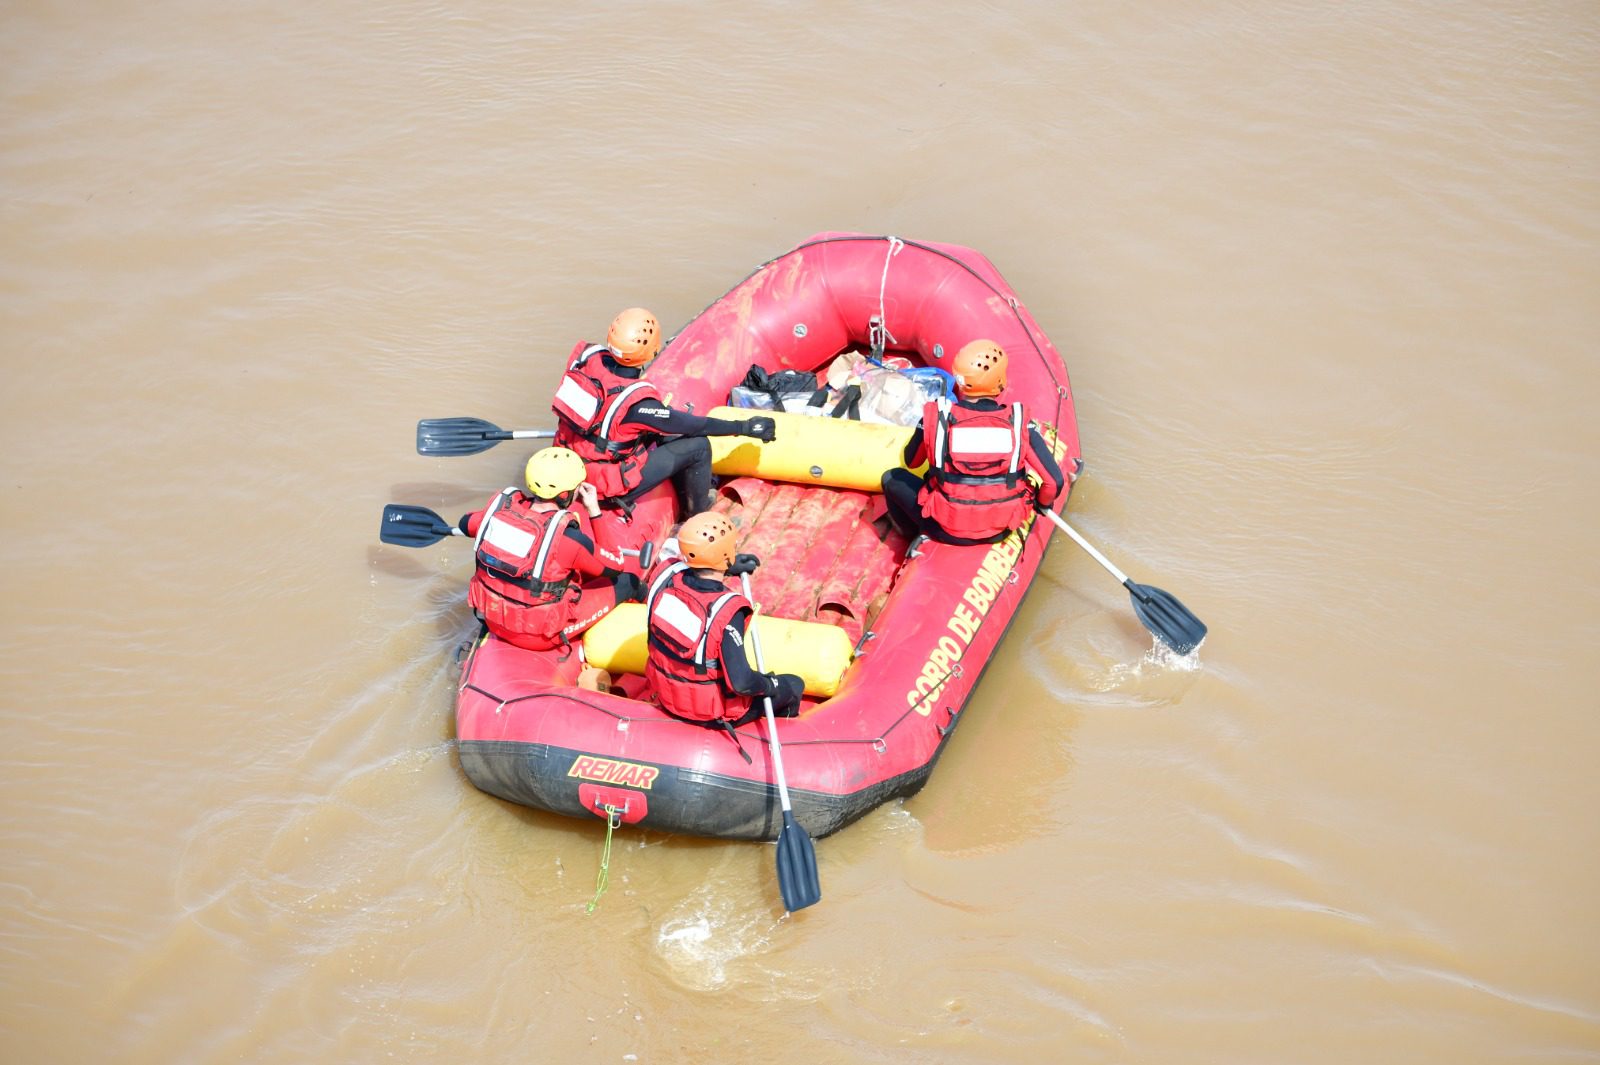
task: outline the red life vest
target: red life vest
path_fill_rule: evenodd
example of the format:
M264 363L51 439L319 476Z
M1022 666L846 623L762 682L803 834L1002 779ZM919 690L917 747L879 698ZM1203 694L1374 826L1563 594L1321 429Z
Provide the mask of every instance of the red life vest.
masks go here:
M580 342L573 349L568 369L558 386L552 406L559 419L554 444L574 450L586 463L587 477L602 498L623 495L639 484L649 428L622 422L629 407L641 400L658 396L654 384L641 378L626 378L607 368L602 355L609 350L605 345Z
M684 719L709 722L741 716L747 707L736 701L731 707L722 681L723 673L719 658L724 628L738 610L751 608L748 600L737 590L703 591L690 586L682 578L690 568L682 561L663 562L652 576L646 601L649 647L645 677L665 710Z
M1027 420L1020 402L990 410L978 410L942 399L925 406L922 430L930 458L928 473L918 498L924 514L954 535L974 540L996 536L1021 525L1027 516L1031 492L1026 476L1023 449L1029 446Z
M531 511L532 499L509 487L491 504L481 520L475 544L477 569L469 585L468 601L493 633L519 645L539 644L553 646L572 617L582 590L567 567L554 559L563 530L577 518L569 510Z

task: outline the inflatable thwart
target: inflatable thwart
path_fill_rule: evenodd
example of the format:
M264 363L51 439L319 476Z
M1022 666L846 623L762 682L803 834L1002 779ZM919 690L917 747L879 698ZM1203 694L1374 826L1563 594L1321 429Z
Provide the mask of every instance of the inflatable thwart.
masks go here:
M1033 517L999 544L967 548L927 542L909 559L905 540L884 519L878 479L899 463L911 428L780 413L775 441L713 437L715 468L722 479L717 506L739 529L739 548L763 560L751 580L767 670L799 673L807 682L801 715L776 723L794 818L814 836L828 835L887 800L912 794L924 784L1039 568L1052 529ZM569 649L534 653L486 636L464 664L455 714L462 766L476 787L507 800L551 811L712 837L772 840L782 821L765 723L740 728L736 737L671 718L656 705L645 682L643 609L625 604ZM763 265L683 328L648 367L647 376L674 405L733 419L759 412L723 406L750 369L818 371L844 352L897 356L915 367L941 370L965 342L984 336L998 342L1011 356L1007 399L1022 400L1065 471L1081 466L1070 386L1059 355L993 266L972 249L860 234L824 233ZM644 535L661 540L677 518L670 484L642 498L632 516ZM615 675L610 692L578 687L578 674L597 664Z

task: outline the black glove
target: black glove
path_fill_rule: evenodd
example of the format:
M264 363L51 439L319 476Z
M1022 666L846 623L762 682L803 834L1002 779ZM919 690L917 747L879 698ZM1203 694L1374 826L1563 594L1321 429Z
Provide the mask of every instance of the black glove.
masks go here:
M741 553L736 555L726 572L730 576L737 577L753 573L760 564L758 557L753 554Z
M776 431L776 424L774 419L770 417L753 417L743 422L740 434L766 442L770 442L775 439Z
M622 572L614 581L614 587L618 602L635 601L642 601L644 594L643 580L637 575L629 572Z
M804 691L804 680L796 674L777 674L769 673L764 675L767 689L767 695L773 700L775 717L794 717L800 714L800 701Z

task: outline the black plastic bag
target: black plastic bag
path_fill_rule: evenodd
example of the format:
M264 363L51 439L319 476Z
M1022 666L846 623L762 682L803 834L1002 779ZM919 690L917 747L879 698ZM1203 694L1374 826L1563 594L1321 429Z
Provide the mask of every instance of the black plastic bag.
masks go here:
M816 393L820 391L825 399L827 390L819 389L816 374L793 370L785 370L772 375L761 366L752 366L742 383L743 387L770 395L773 401L773 409L781 412L786 410L781 397L781 393L814 392L812 405L816 405Z

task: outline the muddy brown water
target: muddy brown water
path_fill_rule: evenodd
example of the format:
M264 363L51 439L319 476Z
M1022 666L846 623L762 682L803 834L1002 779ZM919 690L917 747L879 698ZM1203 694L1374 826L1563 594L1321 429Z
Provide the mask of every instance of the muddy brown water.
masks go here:
M1595 697L1600 337L1600 15L1592 4L704 5L468 3L8 5L0 26L0 434L4 593L0 600L0 1057L13 1062L1571 1062L1600 1060L1600 701ZM486 798L465 782L452 751L452 650L467 631L460 544L408 553L375 545L379 507L392 498L459 514L516 474L518 451L433 461L412 452L415 419L460 414L542 425L563 354L631 303L679 326L763 259L833 227L968 244L991 256L1069 361L1088 466L1070 513L1129 574L1177 593L1212 626L1194 669L1154 657L1119 588L1071 544L1058 545L926 790L818 844L824 903L782 920L769 847L620 833L602 905L588 916L602 832Z

